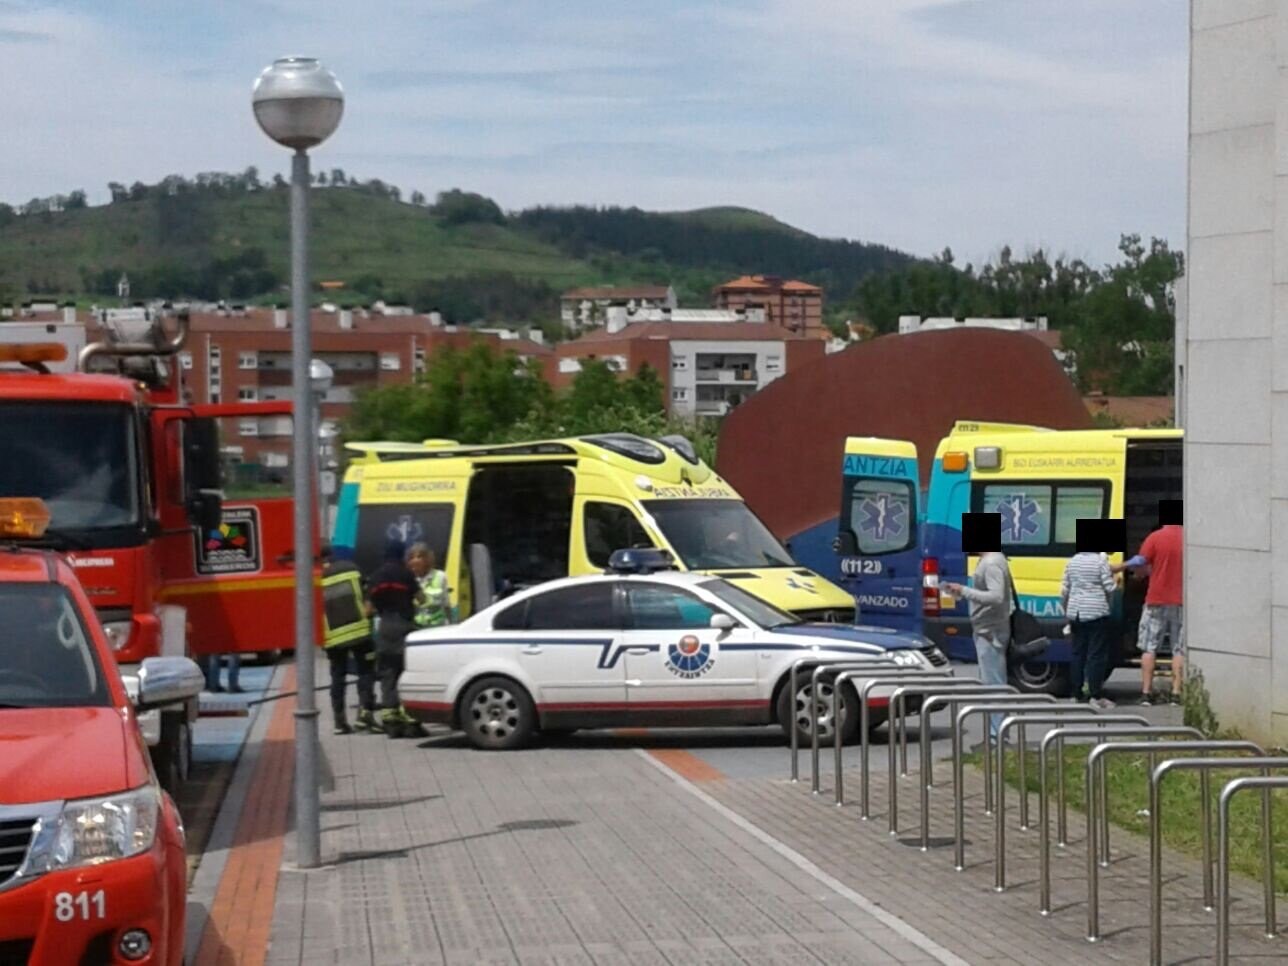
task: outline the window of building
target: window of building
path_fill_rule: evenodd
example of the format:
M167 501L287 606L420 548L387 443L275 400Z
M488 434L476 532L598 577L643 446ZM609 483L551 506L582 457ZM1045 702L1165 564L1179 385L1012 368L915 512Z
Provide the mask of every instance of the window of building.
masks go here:
M600 567L607 567L612 553L620 549L643 548L653 547L653 543L632 510L626 506L601 502L588 502L584 507L583 528L587 557L591 564Z
M244 370L252 370L256 368L258 364L257 353L253 351L248 352L240 352L238 358L238 368Z
M672 357L672 369L678 371L686 371L689 367L689 358L685 355L677 355Z
M258 436L259 425L257 419L243 419L239 421L239 435L246 437L251 437Z
M672 390L672 401L686 401L688 398L688 388L676 388Z
M771 355L766 357L765 367L767 372L776 372L781 371L782 365L782 356Z
M221 394L216 390L211 390L208 394L210 404L217 404L221 402Z
M257 390L253 387L243 387L238 389L238 399L241 401L256 401L257 397Z
M191 352L181 352L179 355L180 365L183 370L193 370L193 358Z
M381 370L386 371L399 371L401 367L401 361L398 353L381 353L379 361Z

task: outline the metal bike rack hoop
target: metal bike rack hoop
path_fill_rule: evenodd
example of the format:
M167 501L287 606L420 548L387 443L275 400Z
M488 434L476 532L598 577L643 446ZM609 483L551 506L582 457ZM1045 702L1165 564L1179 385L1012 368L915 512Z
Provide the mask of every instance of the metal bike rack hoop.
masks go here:
M1102 826L1100 811L1105 813L1103 817L1103 864L1107 866L1109 860L1108 837L1108 803L1107 782L1101 781L1102 788L1097 795L1097 774L1104 778L1105 768L1097 769L1097 765L1111 753L1200 752L1218 750L1242 750L1251 752L1255 756L1264 756L1264 750L1254 742L1239 740L1182 740L1151 742L1121 742L1099 745L1091 750L1085 764L1085 784L1084 793L1087 825L1086 856L1088 896L1087 907L1088 922L1087 939L1090 943L1099 941L1099 864L1097 860L1099 832Z
M813 794L819 794L820 764L820 738L817 714L820 705L819 688L821 678L827 674L835 674L847 670L864 670L870 673L895 673L904 669L903 665L897 665L892 661L878 660L869 661L850 661L821 663L813 668L810 679L811 739L811 758L812 770L811 789ZM831 710L834 729L839 729L839 708L834 685ZM797 692L793 683L792 703L793 708Z
M791 691L791 706L794 712L795 698L798 692L799 671L803 666L817 666L820 660L817 656L799 658L793 662L790 669L789 684ZM790 772L790 781L796 784L799 780L798 754L799 750L799 738L795 724L795 717L793 712L792 726L789 731L789 739L791 755ZM874 666L887 667L898 667L891 661L885 661L878 659L872 662ZM871 653L888 653L884 650L872 645L874 649Z
M1202 738L1202 733L1195 728L1180 726L1153 726L1113 725L1096 727L1095 726L1062 726L1051 730L1041 739L1039 751L1039 823L1041 835L1040 846L1040 914L1047 917L1050 913L1051 897L1050 872L1050 846L1048 776L1049 749L1052 743L1058 743L1056 769L1059 777L1057 799L1062 821L1067 804L1065 799L1063 750L1065 738L1089 737L1103 740L1116 737L1161 737L1166 736ZM1062 831L1060 844L1064 844Z
M1027 712L1008 715L999 727L998 746L996 806L994 811L995 829L995 892L1005 892L1005 817L1006 807L1005 784L1005 741L1008 728L1017 727L1019 739L1019 769L1021 828L1027 830L1027 779L1025 765L1027 754L1024 741L1024 728L1026 724L1059 724L1070 721L1083 724L1090 723L1148 725L1148 720L1139 715L1095 713L1080 705L1067 705L1038 712Z
M1276 789L1288 789L1288 776L1239 777L1226 784L1221 793L1218 805L1219 824L1218 883L1219 887L1216 962L1218 966L1229 966L1229 805L1237 794L1247 789L1261 789L1263 793L1262 835L1267 857L1263 877L1266 899L1266 938L1274 938L1276 934L1274 903L1273 862L1271 858L1271 827L1269 813L1270 794Z
M1227 769L1252 769L1261 771L1263 777L1270 777L1270 771L1288 767L1288 757L1254 754L1250 757L1213 757L1170 759L1156 766L1150 774L1150 817L1151 821L1150 882L1150 911L1151 963L1162 963L1162 844L1161 840L1162 818L1161 791L1163 781L1173 770L1199 770L1200 778L1204 907L1210 912L1215 904L1212 876L1212 822L1209 772ZM1265 895L1267 931L1273 932L1275 921L1275 896L1273 878L1273 846L1269 837L1271 814L1270 792L1266 791L1262 798L1263 846L1263 888Z

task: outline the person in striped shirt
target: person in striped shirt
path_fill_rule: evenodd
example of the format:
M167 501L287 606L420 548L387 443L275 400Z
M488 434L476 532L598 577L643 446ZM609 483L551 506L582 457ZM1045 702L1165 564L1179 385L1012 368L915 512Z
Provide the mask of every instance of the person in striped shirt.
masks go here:
M1097 543L1102 534L1096 525L1105 521L1079 519L1077 523L1077 552L1069 561L1063 574L1061 594L1064 611L1072 632L1071 686L1074 700L1081 700L1085 689L1089 703L1101 708L1112 707L1113 703L1103 695L1103 685L1109 670L1109 637L1108 630L1112 596L1117 585L1106 559Z

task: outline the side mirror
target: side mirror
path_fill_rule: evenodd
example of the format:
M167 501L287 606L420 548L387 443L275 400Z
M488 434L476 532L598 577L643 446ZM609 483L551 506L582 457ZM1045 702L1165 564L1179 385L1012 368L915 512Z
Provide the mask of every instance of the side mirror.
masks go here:
M169 656L144 658L138 674L138 692L135 703L140 711L187 700L200 694L206 680L197 664L189 658Z
M857 541L853 532L847 529L839 532L833 542L833 549L836 554L843 556L854 556L858 554L858 550Z
M185 421L183 436L183 465L185 485L189 496L198 491L207 489L220 490L223 484L220 456L220 438L218 422L215 418L194 418Z
M738 626L734 618L727 614L717 613L712 616L710 620L710 627L718 630L726 634Z
M190 521L203 533L217 529L222 521L222 494L220 490L214 489L201 489L190 495L187 504L187 510Z

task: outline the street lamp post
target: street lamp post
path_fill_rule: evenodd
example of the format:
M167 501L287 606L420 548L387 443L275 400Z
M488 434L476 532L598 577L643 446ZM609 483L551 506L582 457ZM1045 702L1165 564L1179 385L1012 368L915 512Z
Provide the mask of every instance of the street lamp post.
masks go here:
M295 627L297 690L295 717L296 753L295 795L297 822L297 866L312 869L320 864L320 814L318 784L318 715L314 698L315 648L313 566L314 527L313 496L315 429L310 380L310 287L308 267L308 193L310 180L307 150L323 142L336 129L343 113L343 93L335 77L313 58L291 57L278 59L261 73L253 88L252 103L258 125L274 141L293 150L290 200L292 307L292 372L294 431L292 455L294 501Z

